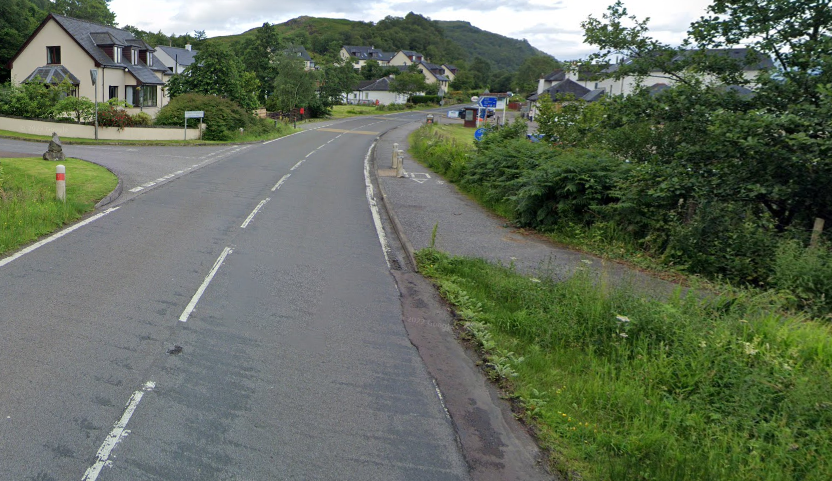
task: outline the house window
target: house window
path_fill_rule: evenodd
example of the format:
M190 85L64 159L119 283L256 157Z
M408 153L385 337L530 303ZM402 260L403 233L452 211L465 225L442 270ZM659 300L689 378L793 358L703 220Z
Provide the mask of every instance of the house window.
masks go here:
M157 90L158 90L156 86L144 86L141 90L141 107L157 107Z
M133 65L137 65L139 60L139 54L138 50L134 49L131 49L131 62Z
M125 101L132 106L136 106L138 102L138 96L134 86L129 85L125 87Z
M108 99L118 99L118 86L109 86L109 95Z
M61 64L61 46L47 46L47 64Z
M122 58L122 47L115 46L113 50L113 58L114 62L119 63L121 62Z

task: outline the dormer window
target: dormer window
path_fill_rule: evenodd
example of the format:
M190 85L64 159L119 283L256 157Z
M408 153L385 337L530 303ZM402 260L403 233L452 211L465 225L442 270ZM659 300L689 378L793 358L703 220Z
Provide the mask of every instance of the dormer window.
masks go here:
M121 62L122 58L122 47L116 46L114 47L113 48L113 58L114 62L119 63Z
M61 64L61 46L47 46L47 64L50 65Z
M131 49L131 62L133 65L137 65L139 60L139 54L138 50L134 48L135 49Z

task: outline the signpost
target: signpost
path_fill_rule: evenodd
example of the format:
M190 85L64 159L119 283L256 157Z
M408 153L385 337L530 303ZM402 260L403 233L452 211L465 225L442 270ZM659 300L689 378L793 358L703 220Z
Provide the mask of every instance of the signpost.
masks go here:
M94 92L95 102L95 140L98 140L98 106L97 93L98 89L97 84L97 77L98 69L90 69L91 81L95 88Z
M197 118L201 119L204 118L204 111L185 111L184 115L185 121L184 140L187 140L187 120L191 118ZM200 120L200 124L202 123ZM201 131L200 134L201 136Z
M479 97L477 102L479 107L486 110L481 116L478 108L478 113L477 126L479 126L479 118L485 119L487 116L487 108L496 108L497 102L497 98L489 96L482 96L484 97Z
M481 141L485 133L486 129L484 128L479 128L475 130L474 136L476 141Z

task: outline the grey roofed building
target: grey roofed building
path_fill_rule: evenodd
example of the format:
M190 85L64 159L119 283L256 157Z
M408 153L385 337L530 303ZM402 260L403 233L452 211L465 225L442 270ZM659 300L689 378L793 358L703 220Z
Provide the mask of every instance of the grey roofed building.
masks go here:
M163 85L164 81L160 80L153 72L158 71L170 73L166 66L160 62L153 62L153 49L140 39L136 39L132 33L128 31L91 22L55 14L49 14L94 60L97 66L127 68L140 82L153 85ZM146 53L137 64L133 64L126 58L122 58L120 62L115 62L107 52L107 48L133 46Z
M763 54L748 48L723 48L719 49L707 49L703 52L708 56L726 57L741 63L744 71L750 71L761 70L774 68L774 63L771 58ZM632 62L633 58L625 58L619 63L611 65L599 72L602 74L612 74L619 70L620 66L628 64ZM679 61L698 53L698 50L686 50L673 57L672 61Z
M558 96L572 94L576 98L581 98L593 91L570 79L565 79L554 84L541 92L530 95L527 100L534 102L538 100L543 95L549 95L553 101L558 100Z
M601 99L605 94L605 89L599 88L600 89L595 89L591 91L585 95L580 98L587 102L594 102Z
M131 32L87 21L55 14L50 14L24 44L15 56L9 62L7 66L11 67L17 57L37 34L40 28L52 19L60 25L63 29L94 61L97 67L127 68L140 82L155 85L164 85L164 81L160 80L153 72L171 73L161 62L153 62L153 49L144 42L135 38ZM141 54L138 64L133 64L127 59L123 58L117 62L111 58L110 52L116 47L121 48L130 46L137 48Z
M366 60L389 61L396 53L383 52L383 51L372 46L345 46L342 47L350 56L360 60Z
M175 73L181 73L186 68L194 63L194 59L198 52L190 48L189 44L184 48L165 46L157 46L155 55L164 65Z
M353 90L360 91L390 91L390 81L393 79L390 77L384 77L376 80L367 80L359 82L357 86Z

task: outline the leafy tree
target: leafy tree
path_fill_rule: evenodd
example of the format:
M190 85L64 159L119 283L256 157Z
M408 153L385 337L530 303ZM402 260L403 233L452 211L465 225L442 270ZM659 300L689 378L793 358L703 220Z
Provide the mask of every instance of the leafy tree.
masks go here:
M80 19L111 26L116 26L115 15L109 8L110 0L55 0L54 5L50 8L51 12Z
M66 96L55 104L52 110L52 116L58 118L68 114L76 119L78 123L91 121L94 117L95 113L95 105L94 101L84 97Z
M187 67L184 72L171 78L166 85L167 90L171 98L190 92L214 95L227 98L237 103L246 110L251 111L257 108L259 104L257 97L259 89L259 83L253 73L246 72L242 62L223 45L209 42L204 44L194 58L194 63Z
M319 113L324 115L328 113L331 107L341 102L345 95L353 89L359 78L350 62L339 59L328 59L324 61L323 66L320 71L320 82L318 96L323 111Z
M293 112L299 108L309 106L316 97L317 80L315 71L306 71L302 59L292 55L277 56L278 75L275 81L274 91L275 95L269 99L267 107L271 110L277 110L285 112Z
M420 92L425 92L428 87L423 74L412 72L406 72L398 75L390 82L390 91L403 94L409 97L415 93Z
M512 90L513 76L510 72L504 71L500 71L493 74L489 82L489 87L490 91L495 92L507 92Z
M483 58L481 57L476 57L471 64L470 70L474 80L475 87L480 88L487 87L490 79L492 68L492 64Z
M517 70L515 77L515 84L520 91L530 93L536 91L539 79L560 67L559 62L552 57L540 55L526 58Z
M52 5L46 0L3 0L0 4L0 83L10 80L10 70L6 68L6 64L17 52L45 15L44 9Z
M450 83L449 88L453 90L469 90L474 89L476 85L476 81L473 75L467 70L461 70Z
M261 28L257 29L254 35L246 38L243 42L236 45L237 56L241 59L246 70L254 74L259 82L260 86L258 97L262 103L273 94L274 81L277 75L277 69L275 59L276 55L282 55L285 46L280 37L275 26L265 22Z

